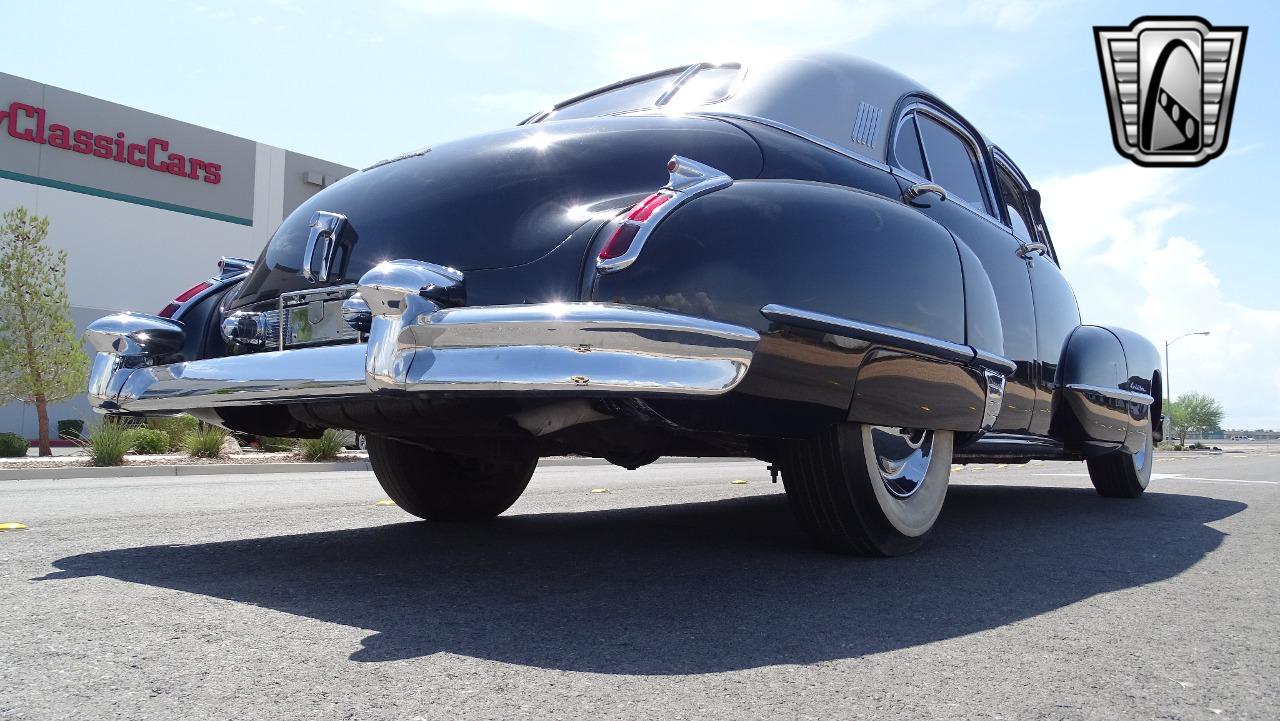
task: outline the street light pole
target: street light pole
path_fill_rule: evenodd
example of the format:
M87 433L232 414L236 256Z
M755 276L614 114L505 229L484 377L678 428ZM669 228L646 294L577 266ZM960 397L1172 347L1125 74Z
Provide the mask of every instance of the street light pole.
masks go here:
M1170 379L1170 364L1169 349L1172 344L1183 338L1190 336L1206 336L1210 335L1210 331L1202 331L1198 332L1189 332L1170 340L1165 340L1165 365L1164 388L1166 392L1166 400L1165 407L1171 411L1172 397Z

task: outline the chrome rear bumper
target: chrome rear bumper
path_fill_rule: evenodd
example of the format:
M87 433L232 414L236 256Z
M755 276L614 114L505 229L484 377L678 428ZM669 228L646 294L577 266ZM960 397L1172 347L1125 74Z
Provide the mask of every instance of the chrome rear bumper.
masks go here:
M360 287L373 312L369 343L256 353L160 365L149 364L146 341L158 331L173 332L152 316L121 314L95 321L86 336L98 351L90 378L90 401L104 413L159 413L208 408L290 403L420 393L616 395L633 396L716 396L731 390L744 378L760 336L752 329L645 308L612 304L562 303L441 309L419 295L412 282L400 289L392 282L365 285Z

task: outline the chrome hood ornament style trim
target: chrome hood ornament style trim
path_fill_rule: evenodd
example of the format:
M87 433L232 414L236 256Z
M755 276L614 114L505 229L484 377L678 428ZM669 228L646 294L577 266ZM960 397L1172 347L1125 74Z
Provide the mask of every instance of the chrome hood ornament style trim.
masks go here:
M343 231L347 224L347 219L345 215L318 210L312 217L300 267L300 274L311 282L326 282L332 277L334 260L340 245ZM320 268L316 270L314 266L316 246L323 242ZM342 246L345 252L349 254L349 250Z

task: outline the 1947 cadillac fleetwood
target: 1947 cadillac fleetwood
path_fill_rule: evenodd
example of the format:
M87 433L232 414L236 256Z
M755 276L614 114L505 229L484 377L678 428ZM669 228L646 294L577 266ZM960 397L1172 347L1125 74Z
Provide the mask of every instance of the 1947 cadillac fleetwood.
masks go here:
M696 64L637 77L572 98L509 129L423 149L375 164L318 193L285 220L256 261L223 259L219 275L182 294L159 315L116 314L93 323L86 335L98 352L89 384L94 405L106 414L189 414L246 433L306 437L332 426L365 434L374 471L388 494L408 513L439 522L497 517L521 495L540 457L574 452L635 469L664 455L755 457L778 469L798 521L822 548L862 554L898 555L921 546L940 514L953 462L1085 459L1095 488L1104 496L1137 497L1150 479L1153 441L1161 439L1160 363L1152 343L1128 331L1082 324L1040 211L1039 196L1011 160L944 102L904 76L860 59L822 53L763 64Z

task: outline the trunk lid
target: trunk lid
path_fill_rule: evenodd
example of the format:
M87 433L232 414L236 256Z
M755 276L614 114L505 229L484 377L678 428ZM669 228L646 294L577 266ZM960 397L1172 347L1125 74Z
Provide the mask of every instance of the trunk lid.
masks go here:
M469 271L525 266L549 254L604 208L620 209L667 182L666 160L678 153L720 169L736 179L756 177L762 164L759 148L745 132L726 122L704 118L648 116L625 116L554 122L517 127L435 146L426 151L372 166L322 190L290 214L274 234L231 306L238 307L272 299L285 292L352 283L379 261L402 258L418 259ZM348 257L335 264L333 276L319 284L300 275L312 217L317 211L346 215L340 241L351 249Z

